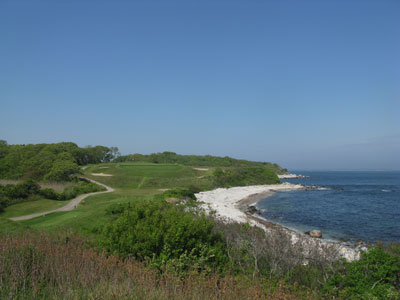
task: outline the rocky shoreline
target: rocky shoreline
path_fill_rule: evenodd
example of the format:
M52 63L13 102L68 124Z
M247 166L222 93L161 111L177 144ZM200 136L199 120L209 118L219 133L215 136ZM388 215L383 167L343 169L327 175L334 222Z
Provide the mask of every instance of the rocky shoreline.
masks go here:
M302 174L297 174L287 173L289 174L285 174L277 175L279 179L296 179L307 178L310 176L300 175Z
M268 220L262 217L262 213L256 206L258 201L272 195L275 191L270 191L272 192L254 194L238 202L237 208L246 214L252 224L256 223L267 231L273 234L278 232L286 234L292 239L293 243L300 242L308 252L312 247L324 251L328 248L330 253L336 252L337 257L334 259L341 258L345 258L349 261L359 260L360 252L367 249L363 243L358 243L354 245L347 245L339 241L323 240L323 234L320 230L316 229L304 232L300 232L277 223ZM304 186L303 189L308 190L316 189L319 187L311 186Z
M363 250L363 246L349 246L339 242L322 239L323 233L313 232L308 235L303 232L299 232L293 229L288 228L280 224L267 220L261 216L261 212L257 209L256 204L260 200L270 196L276 192L302 189L307 190L319 189L315 186L305 186L286 183L275 185L255 186L235 187L226 189L221 188L196 194L197 200L204 203L202 206L207 211L213 211L216 217L227 222L249 223L277 236L285 235L291 240L293 244L301 245L302 251L309 253L313 251L320 252L319 254L332 256L332 259L345 258L350 261L359 259L361 250Z

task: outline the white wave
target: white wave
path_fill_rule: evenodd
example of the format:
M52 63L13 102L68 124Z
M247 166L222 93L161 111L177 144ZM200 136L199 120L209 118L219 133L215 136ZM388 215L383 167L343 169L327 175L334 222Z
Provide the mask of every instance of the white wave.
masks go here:
M325 190L331 190L331 188L323 187L317 187L317 190L322 190L320 191Z

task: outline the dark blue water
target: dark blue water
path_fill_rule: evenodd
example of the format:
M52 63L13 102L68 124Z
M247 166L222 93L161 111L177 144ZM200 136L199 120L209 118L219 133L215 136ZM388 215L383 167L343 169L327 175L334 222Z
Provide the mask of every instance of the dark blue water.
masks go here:
M347 240L354 242L360 239L364 241L374 242L379 241L393 241L400 242L400 172L305 172L298 172L309 178L283 180L292 183L300 183L306 185L316 185L324 189L281 192L260 201L257 205L266 219L270 220L300 231L318 229L322 231L325 238L339 240Z

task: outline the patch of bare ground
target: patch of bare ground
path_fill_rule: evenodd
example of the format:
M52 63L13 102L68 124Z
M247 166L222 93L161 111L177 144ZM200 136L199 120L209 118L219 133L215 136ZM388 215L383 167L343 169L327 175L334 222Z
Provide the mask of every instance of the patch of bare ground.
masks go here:
M112 174L98 173L91 173L91 175L96 176L104 176L102 177L114 176Z
M57 192L61 192L66 188L75 184L71 182L43 182L45 183L40 183L41 188L51 188L57 191Z

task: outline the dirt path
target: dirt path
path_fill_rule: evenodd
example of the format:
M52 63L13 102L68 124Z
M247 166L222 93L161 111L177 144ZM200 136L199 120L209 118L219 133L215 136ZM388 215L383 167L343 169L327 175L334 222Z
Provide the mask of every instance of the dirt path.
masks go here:
M140 183L139 183L137 187L138 189L141 188L144 183L146 179L146 177L143 177L143 178Z
M82 194L71 200L64 206L60 208L44 212L33 214L22 216L10 218L10 220L15 221L27 220L30 219L56 212L61 212L70 211L76 208L82 200L90 196L99 194L106 193L114 192L114 189L101 183L91 179L84 177L86 179L107 189L106 190L106 191L87 193L89 194Z

